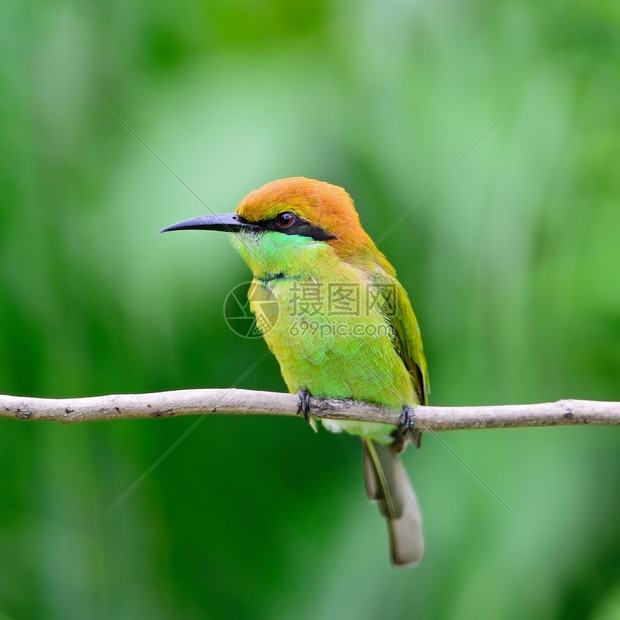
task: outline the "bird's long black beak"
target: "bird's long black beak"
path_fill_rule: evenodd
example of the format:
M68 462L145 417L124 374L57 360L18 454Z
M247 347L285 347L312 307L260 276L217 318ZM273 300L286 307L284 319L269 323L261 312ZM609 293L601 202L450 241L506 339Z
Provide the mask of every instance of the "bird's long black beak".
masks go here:
M192 229L199 230L206 230L223 231L232 233L236 233L244 230L257 231L261 230L259 226L245 220L236 213L224 213L212 215L196 217L167 227L161 230L161 233L178 230L188 230Z

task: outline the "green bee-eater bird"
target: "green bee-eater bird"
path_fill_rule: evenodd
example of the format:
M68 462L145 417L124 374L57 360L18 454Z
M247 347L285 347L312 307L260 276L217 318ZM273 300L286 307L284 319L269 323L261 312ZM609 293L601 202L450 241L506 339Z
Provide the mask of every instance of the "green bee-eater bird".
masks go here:
M419 434L413 433L413 406L426 403L429 386L427 368L418 324L406 293L398 281L394 269L362 228L352 200L344 189L324 182L298 177L271 182L244 198L234 213L199 217L168 227L163 231L192 229L217 230L232 233L234 245L253 272L251 307L255 313L260 311L256 290L266 291L278 300L279 314L275 322L258 322L270 350L276 356L289 391L298 394L300 409L308 420L309 396L366 401L381 404L401 413L399 427L369 422L322 420L330 431L344 431L362 437L366 486L369 499L378 501L382 513L388 521L392 562L396 565L416 564L422 559L424 545L421 517L417 499L398 455L408 437L419 445Z

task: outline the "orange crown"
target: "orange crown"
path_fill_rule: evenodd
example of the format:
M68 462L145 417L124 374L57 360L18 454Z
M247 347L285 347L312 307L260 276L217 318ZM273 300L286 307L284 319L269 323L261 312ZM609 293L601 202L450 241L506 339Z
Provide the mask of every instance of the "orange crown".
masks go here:
M252 222L272 219L282 212L291 211L314 226L319 227L337 238L327 241L341 258L348 259L358 255L367 253L373 246L373 242L362 228L351 197L343 188L324 182L302 177L292 177L271 182L247 195L235 210L245 219Z

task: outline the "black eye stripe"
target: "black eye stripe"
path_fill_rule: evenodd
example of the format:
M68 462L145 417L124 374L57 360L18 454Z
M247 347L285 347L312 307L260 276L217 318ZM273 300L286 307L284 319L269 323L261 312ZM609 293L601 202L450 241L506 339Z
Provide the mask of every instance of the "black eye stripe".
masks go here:
M307 236L317 241L325 241L337 238L336 236L329 233L323 229L312 225L308 222L295 214L290 212L284 212L270 220L263 220L256 222L256 225L266 230L278 232L289 235ZM293 216L290 221L285 217L286 224L279 219L287 215Z

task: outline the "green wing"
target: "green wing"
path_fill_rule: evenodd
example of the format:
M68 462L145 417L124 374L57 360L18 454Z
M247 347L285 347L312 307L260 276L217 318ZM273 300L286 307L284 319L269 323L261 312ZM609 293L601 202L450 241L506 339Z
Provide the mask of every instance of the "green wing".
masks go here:
M394 331L394 345L410 373L415 390L422 405L426 405L430 388L427 365L423 350L422 338L417 320L406 292L395 276L394 272L390 273L382 269L375 272L374 282L378 292L382 297L384 305L384 311L389 320Z

